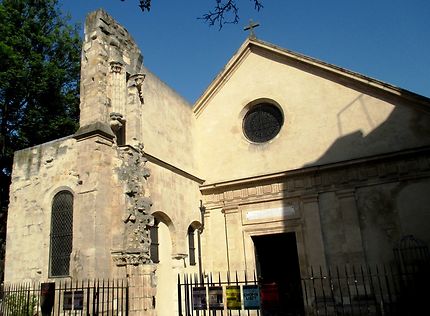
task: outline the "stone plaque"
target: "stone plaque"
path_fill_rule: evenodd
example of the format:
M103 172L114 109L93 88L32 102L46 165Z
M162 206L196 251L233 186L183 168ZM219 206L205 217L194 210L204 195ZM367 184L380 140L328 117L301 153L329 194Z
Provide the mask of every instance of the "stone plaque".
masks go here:
M248 221L270 219L280 217L289 217L295 215L295 211L294 206L290 205L288 206L287 206L262 210L248 211L246 213L246 218Z

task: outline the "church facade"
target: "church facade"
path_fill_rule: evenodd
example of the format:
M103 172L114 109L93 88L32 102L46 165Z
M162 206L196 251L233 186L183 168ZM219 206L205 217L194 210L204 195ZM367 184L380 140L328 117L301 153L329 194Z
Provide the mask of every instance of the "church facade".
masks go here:
M131 308L137 315L144 310L159 315L174 315L178 309L177 274L246 271L251 276L256 270L261 278L279 276L298 279L313 267L388 263L394 260L393 249L404 236L412 235L424 243L430 244L430 99L344 69L310 58L251 37L247 39L194 105L189 104L145 67L141 52L127 31L103 11L89 14L86 22L81 67L80 129L72 136L15 152L8 216L5 281L10 283L27 281L84 280L99 278L127 279L135 286L138 300ZM141 279L151 285L137 285Z

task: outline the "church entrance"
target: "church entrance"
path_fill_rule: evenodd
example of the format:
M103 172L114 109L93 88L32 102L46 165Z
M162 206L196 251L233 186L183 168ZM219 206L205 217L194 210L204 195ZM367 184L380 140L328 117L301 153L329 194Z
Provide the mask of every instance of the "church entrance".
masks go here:
M261 286L262 316L289 316L304 315L304 311L299 264L295 232L283 233L251 237L254 243L255 249L258 276Z

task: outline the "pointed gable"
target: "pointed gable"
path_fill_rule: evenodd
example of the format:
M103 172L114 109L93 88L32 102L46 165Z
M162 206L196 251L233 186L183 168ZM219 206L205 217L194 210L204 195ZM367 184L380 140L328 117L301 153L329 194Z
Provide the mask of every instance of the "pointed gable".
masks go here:
M247 39L225 67L196 102L193 109L196 118L198 157L202 174L209 182L281 172L330 163L336 163L430 145L429 115L430 102L427 98L382 82L278 47L255 39ZM280 109L283 117L283 125L276 137L266 142L258 143L249 140L244 131L244 118L255 106L268 103Z

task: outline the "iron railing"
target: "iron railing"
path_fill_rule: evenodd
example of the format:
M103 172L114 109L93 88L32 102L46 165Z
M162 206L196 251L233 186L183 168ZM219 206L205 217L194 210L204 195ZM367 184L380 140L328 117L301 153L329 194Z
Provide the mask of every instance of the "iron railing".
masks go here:
M286 285L266 284L262 283L254 273L250 276L243 272L208 274L202 276L186 274L178 277L178 308L180 316L257 315L301 315L348 316L363 315L394 316L422 315L427 314L426 307L428 288L430 284L430 270L428 264L422 265L413 271L404 271L400 266L395 265L363 266L345 266L326 269L321 267L309 269L308 273L302 273L301 284L292 284L288 289ZM260 301L251 303L252 299Z
M424 295L428 286L429 278L428 268L424 270L404 273L395 265L371 266L346 266L325 270L321 268L315 269L311 268L308 276L302 278L303 297L308 315L403 315L421 315L417 311L424 307Z
M128 304L129 298L127 281L121 280L95 280L91 281L72 282L68 281L48 283L7 284L1 286L0 301L0 315L9 316L60 315L128 315Z
M233 315L253 315L260 316L269 315L268 311L273 315L281 309L283 304L279 299L276 286L272 284L264 284L258 279L255 273L249 274L243 271L237 272L232 273L228 272L222 273L210 273L199 276L198 274L192 274L178 275L178 308L180 316ZM302 313L303 309L303 301L301 295L301 291L295 291L299 293L299 300L290 301L290 304L287 309L289 313ZM278 315L291 315L283 313ZM300 288L300 284L294 285Z

